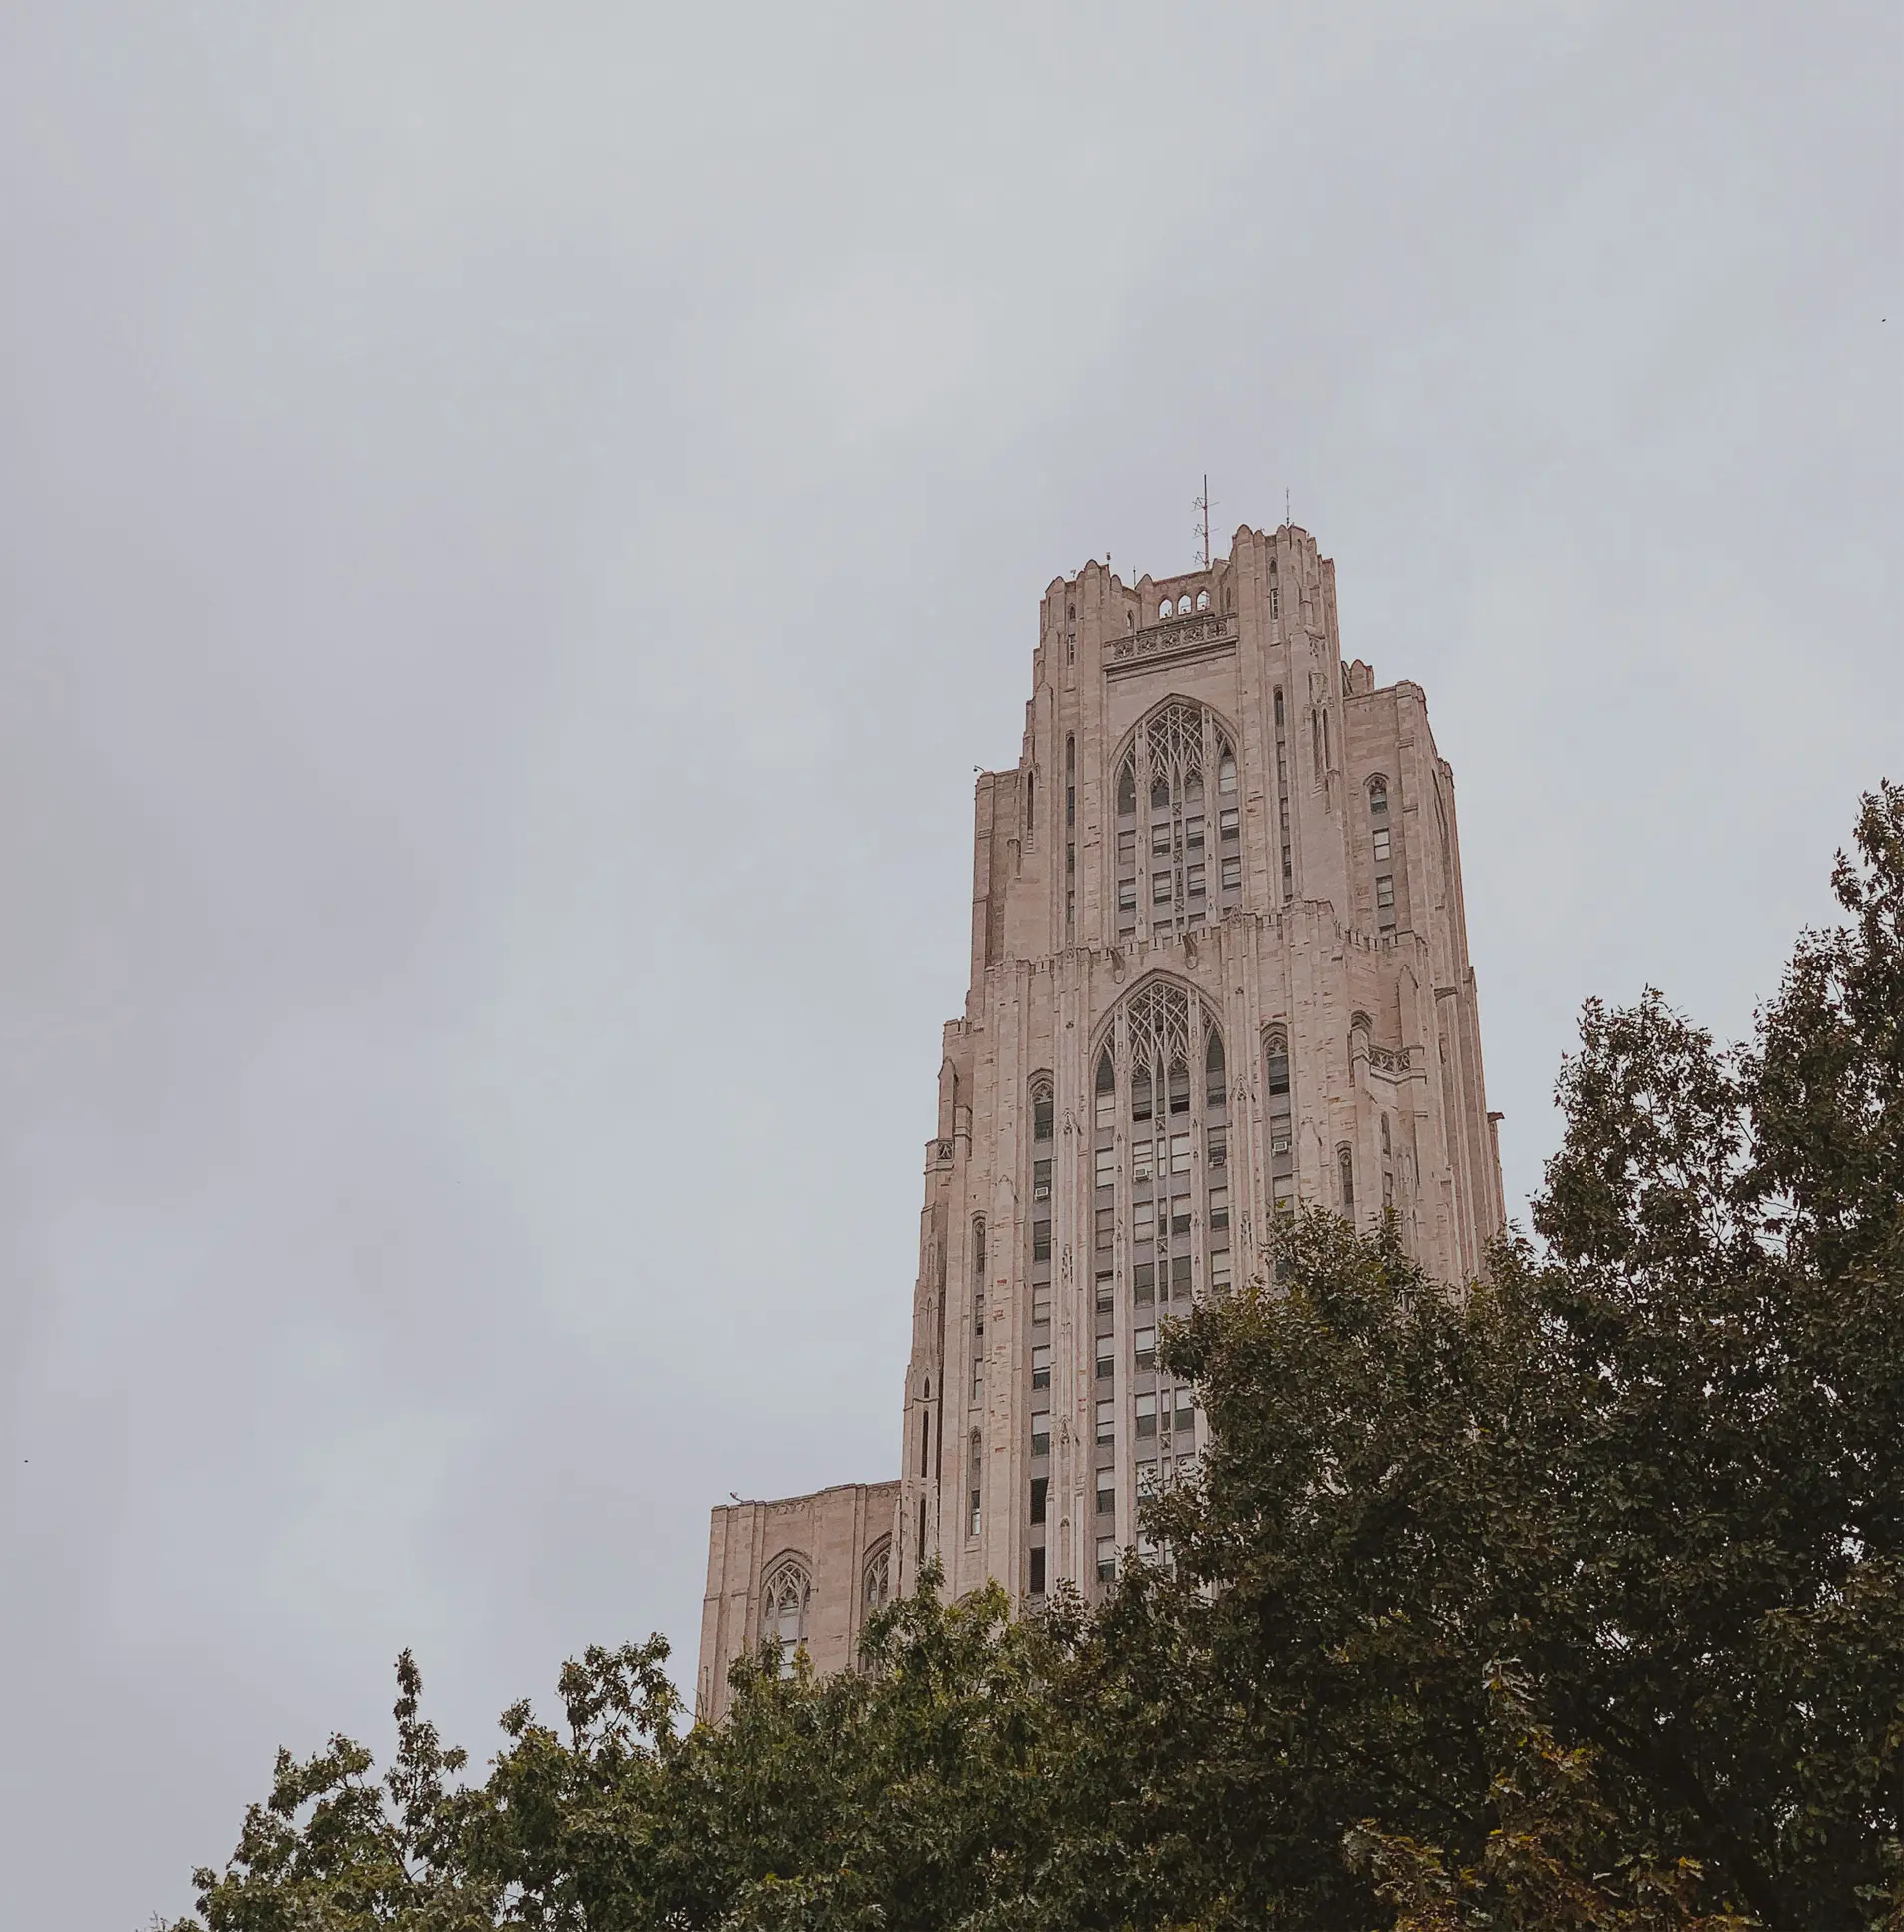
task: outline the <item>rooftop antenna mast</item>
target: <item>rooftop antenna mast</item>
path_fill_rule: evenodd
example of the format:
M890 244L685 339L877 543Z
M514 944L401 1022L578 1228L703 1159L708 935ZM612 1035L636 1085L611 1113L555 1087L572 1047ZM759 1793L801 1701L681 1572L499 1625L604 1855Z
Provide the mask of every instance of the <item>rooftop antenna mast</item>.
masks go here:
M1208 489L1208 478L1206 472L1203 477L1203 493L1193 501L1193 508L1198 512L1199 520L1193 533L1200 541L1202 567L1207 570L1210 566L1210 513L1212 506Z

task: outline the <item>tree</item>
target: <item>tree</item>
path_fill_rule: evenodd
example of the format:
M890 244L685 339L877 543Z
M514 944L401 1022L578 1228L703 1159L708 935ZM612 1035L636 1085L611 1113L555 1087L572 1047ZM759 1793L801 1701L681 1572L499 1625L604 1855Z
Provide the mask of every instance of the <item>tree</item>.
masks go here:
M503 1747L480 1785L419 1715L415 1664L400 1658L396 1760L379 1785L363 1748L338 1737L305 1764L284 1756L225 1873L199 1872L201 1924L215 1932L635 1928L1069 1928L1394 1927L1396 1932L1568 1926L1657 1932L1904 1924L1904 795L1888 784L1863 802L1856 859L1833 874L1848 925L1804 936L1747 1048L1727 1052L1652 992L1627 1011L1589 1004L1557 1088L1567 1125L1526 1238L1499 1243L1485 1280L1454 1294L1412 1264L1392 1225L1364 1236L1322 1211L1288 1222L1246 1290L1166 1332L1165 1361L1198 1383L1214 1432L1203 1472L1150 1507L1167 1562L1129 1560L1108 1603L1088 1614L1073 1597L1020 1621L996 1588L943 1605L936 1575L873 1621L861 1669L823 1681L767 1652L738 1666L729 1720L680 1735L662 1641L590 1652L562 1672L563 1728L509 1710Z

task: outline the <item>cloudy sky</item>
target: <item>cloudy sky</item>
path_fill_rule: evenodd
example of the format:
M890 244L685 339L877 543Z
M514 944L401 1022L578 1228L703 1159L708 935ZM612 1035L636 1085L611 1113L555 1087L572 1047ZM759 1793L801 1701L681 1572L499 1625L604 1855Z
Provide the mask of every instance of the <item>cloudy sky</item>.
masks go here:
M497 1712L585 1643L666 1630L691 1678L711 1502L891 1473L939 1024L964 996L972 768L1015 761L1041 587L1106 550L1125 574L1185 568L1205 470L1220 532L1293 514L1337 560L1346 648L1422 685L1458 788L1491 1088L1517 1212L1554 1140L1549 1088L1581 998L1658 985L1724 1031L1741 1029L1824 888L1860 788L1904 768L1904 656L1899 631L1899 14L1886 4L1022 7L15 3L0 11L0 1857L9 1923L129 1928L188 1903L190 1866L223 1858L280 1742L308 1751L338 1726L385 1746L393 1655L413 1644L445 1728L485 1754Z

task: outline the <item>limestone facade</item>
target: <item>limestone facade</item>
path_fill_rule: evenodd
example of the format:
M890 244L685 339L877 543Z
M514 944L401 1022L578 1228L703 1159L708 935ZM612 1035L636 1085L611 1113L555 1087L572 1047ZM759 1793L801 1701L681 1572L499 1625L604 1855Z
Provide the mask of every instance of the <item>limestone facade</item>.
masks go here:
M1504 1217L1495 1124L1485 1099L1475 977L1469 964L1452 771L1436 752L1421 689L1341 658L1333 565L1301 528L1237 532L1229 556L1200 571L1127 585L1096 561L1046 590L1019 765L977 780L970 989L963 1014L945 1026L935 1134L928 1144L898 1482L714 1510L697 1704L711 1718L725 1707L727 1665L740 1650L793 1627L784 1579L804 1574L803 1641L823 1670L852 1661L875 1555L887 1590L906 1590L933 1554L954 1596L993 1578L1030 1603L1064 1579L1093 1599L1140 1534L1140 1499L1192 1467L1206 1440L1201 1409L1156 1363L1158 1322L1259 1272L1264 1229L1296 1203L1323 1203L1368 1228L1392 1210L1405 1244L1440 1279L1471 1280Z

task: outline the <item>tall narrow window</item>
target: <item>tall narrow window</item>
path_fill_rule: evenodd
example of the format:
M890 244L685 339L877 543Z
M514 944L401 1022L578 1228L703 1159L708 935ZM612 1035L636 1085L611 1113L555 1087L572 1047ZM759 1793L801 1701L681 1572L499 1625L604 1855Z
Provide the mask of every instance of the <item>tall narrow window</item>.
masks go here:
M1270 1191L1272 1206L1279 1215L1293 1212L1295 1201L1295 1167L1293 1138L1293 1100L1288 1036L1281 1027L1271 1028L1265 1039L1266 1126L1268 1131Z
M1206 1103L1213 1107L1223 1105L1225 1096L1225 1067L1221 1035L1213 1029L1209 1033L1206 1051Z
M1368 790L1372 856L1378 865L1388 862L1391 857L1391 833L1387 784L1384 778L1376 777L1369 781Z
M972 1295L973 1327L970 1401L975 1404L982 1401L985 1346L986 1279L987 1271L986 1226L983 1216L976 1216L972 1223Z
M1285 903L1293 898L1293 853L1288 776L1288 753L1284 693L1280 687L1274 693L1275 750L1282 893Z
M1094 1103L1094 1123L1097 1129L1108 1129L1115 1125L1115 1075L1111 1052L1107 1048L1100 1058L1096 1076Z
M1352 1150L1346 1143L1337 1148L1338 1175L1342 1208L1345 1217L1353 1222L1355 1210L1353 1164Z
M980 1432L974 1428L969 1435L969 1463L968 1486L969 1495L968 1536L975 1538L981 1533L981 1501L982 1445Z
M777 1652L779 1673L783 1676L793 1675L799 1650L806 1638L812 1584L804 1565L794 1558L779 1561L770 1571L763 1587L761 1628L763 1642Z
M1054 1117L1054 1100L1052 1087L1041 1083L1032 1088L1033 1136L1036 1141L1048 1141L1053 1137Z
M868 1557L863 1569L863 1600L868 1611L878 1610L889 1601L891 1585L890 1544L881 1542Z
M1065 922L1067 940L1073 936L1075 925L1075 885L1076 863L1075 829L1076 807L1076 758L1074 737L1066 736L1066 787L1065 792L1066 860Z
M1035 827L1035 798L1036 778L1035 769L1026 773L1026 813L1025 834L1026 844L1034 843Z

